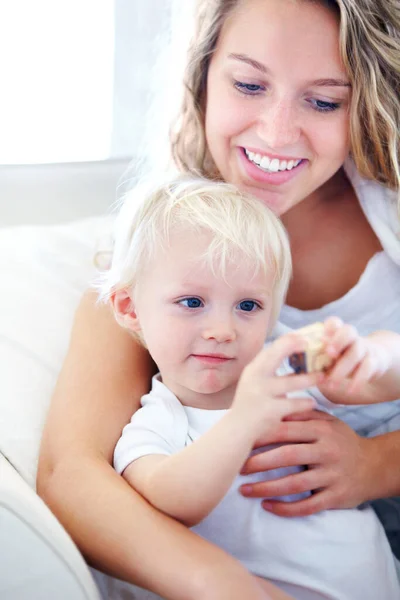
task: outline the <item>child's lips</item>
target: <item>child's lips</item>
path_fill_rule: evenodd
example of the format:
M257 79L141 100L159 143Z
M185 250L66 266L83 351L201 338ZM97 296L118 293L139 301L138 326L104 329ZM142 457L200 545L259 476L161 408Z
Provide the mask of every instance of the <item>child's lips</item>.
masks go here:
M204 363L209 364L221 364L233 360L233 358L222 354L192 354L191 356L196 359Z

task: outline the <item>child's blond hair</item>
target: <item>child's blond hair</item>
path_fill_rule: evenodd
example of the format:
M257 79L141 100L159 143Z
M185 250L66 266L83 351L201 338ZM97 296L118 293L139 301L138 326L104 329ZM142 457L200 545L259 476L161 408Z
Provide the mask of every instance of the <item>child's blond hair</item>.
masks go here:
M272 304L272 322L276 321L286 293L291 273L291 260L289 244L285 230L279 219L260 200L241 192L233 185L208 180L202 177L182 176L159 183L141 184L126 194L115 224L115 244L110 268L103 274L97 286L100 292L100 298L107 301L116 290L125 289L134 291L135 285L139 283L141 275L151 267L151 262L160 250L167 252L171 235L180 231L191 231L194 237L199 232L210 233L211 241L201 259L209 263L212 269L224 278L228 263L246 260L254 264L254 274L260 270L273 273Z

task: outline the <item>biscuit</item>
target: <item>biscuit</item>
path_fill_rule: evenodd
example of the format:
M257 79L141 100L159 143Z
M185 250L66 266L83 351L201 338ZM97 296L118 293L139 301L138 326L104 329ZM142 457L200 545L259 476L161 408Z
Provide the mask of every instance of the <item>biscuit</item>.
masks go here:
M313 324L297 330L295 333L299 334L307 340L307 347L305 352L297 353L291 355L288 360L290 366L296 374L327 370L333 362L333 359L324 353L324 345L322 341L324 330L324 325L320 321Z

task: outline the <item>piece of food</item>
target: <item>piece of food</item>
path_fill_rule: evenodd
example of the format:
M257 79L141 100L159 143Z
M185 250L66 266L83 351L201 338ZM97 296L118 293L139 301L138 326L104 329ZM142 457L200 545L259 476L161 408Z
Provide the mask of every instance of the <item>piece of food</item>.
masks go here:
M296 330L296 333L307 339L307 347L305 352L292 354L289 358L289 366L293 369L296 374L327 370L333 362L333 359L324 353L324 345L322 341L324 330L324 326L322 322L318 322L300 329Z

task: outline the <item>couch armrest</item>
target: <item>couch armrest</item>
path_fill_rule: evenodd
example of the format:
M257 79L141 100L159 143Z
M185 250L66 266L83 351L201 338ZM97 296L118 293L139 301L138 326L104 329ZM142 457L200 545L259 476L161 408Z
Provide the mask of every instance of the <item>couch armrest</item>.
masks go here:
M100 596L87 566L73 542L47 507L16 471L2 454L0 454L0 550L1 554L0 569L0 597L9 600L30 600L34 599L47 600L99 600Z

